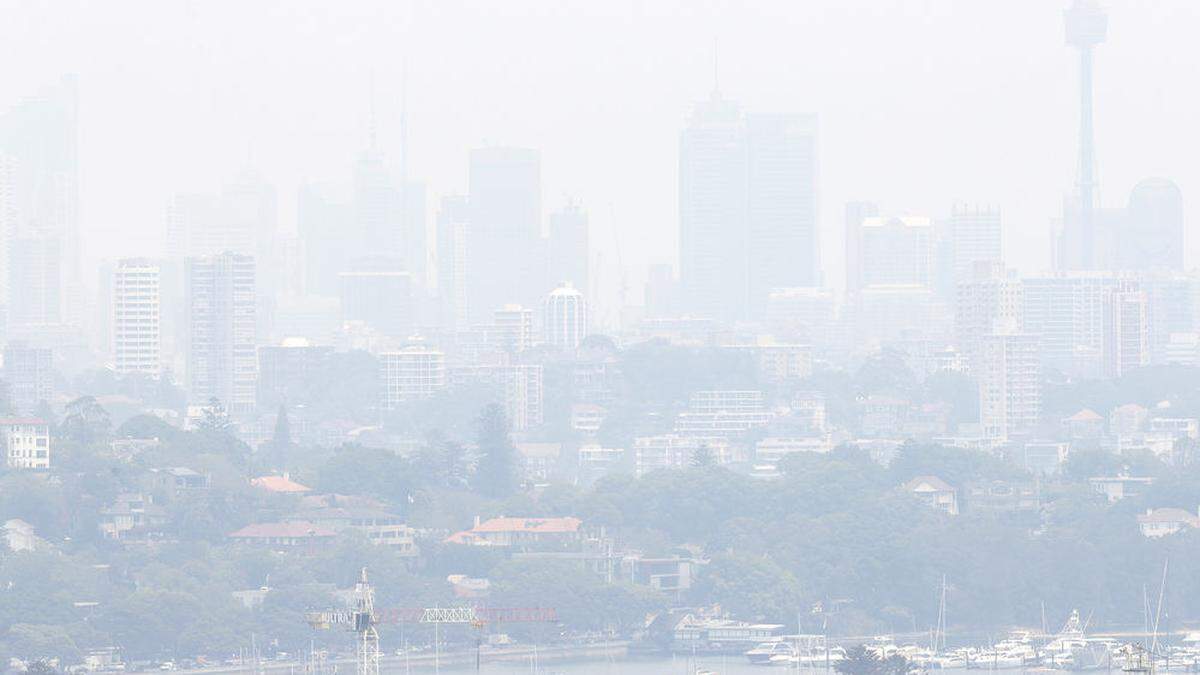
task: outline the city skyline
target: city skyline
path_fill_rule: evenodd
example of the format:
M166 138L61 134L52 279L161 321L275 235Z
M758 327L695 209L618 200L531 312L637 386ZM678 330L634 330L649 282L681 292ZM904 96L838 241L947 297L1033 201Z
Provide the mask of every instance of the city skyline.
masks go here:
M295 229L294 194L303 181L349 185L351 169L376 132L385 157L400 163L400 99L403 95L411 150L403 159L406 176L427 183L427 223L443 195L465 193L469 151L489 144L530 147L542 153L542 228L549 213L574 199L588 212L598 270L598 317L612 322L622 277L635 290L651 262L676 262L675 162L672 146L692 107L717 87L746 110L817 115L820 121L819 206L822 271L827 285L840 286L842 202L870 198L889 212L944 218L955 203L994 205L1004 212L1006 262L1027 272L1049 268L1052 221L1076 181L1077 55L1063 43L1063 7L1028 2L998 10L941 3L899 3L884 11L853 3L753 16L719 2L689 13L618 8L603 13L583 7L569 17L518 8L489 8L488 15L500 28L532 30L530 44L515 47L499 62L440 63L427 57L430 40L494 39L474 32L452 37L441 31L458 14L476 9L469 4L432 7L359 6L340 16L255 10L219 44L208 37L223 18L221 9L164 4L150 17L171 28L87 64L69 50L18 70L0 67L13 85L0 93L0 110L51 84L63 73L78 72L81 92L81 225L86 259L158 254L169 195L194 190L217 192L248 164L277 190L283 231ZM1109 38L1096 53L1096 141L1100 205L1119 207L1137 182L1156 175L1173 179L1187 195L1193 171L1167 141L1196 110L1196 100L1170 85L1182 63L1155 55L1196 17L1163 3L1147 11L1108 2ZM677 50L665 50L639 68L630 54L587 51L588 39L563 53L573 78L527 57L555 33L579 31L585 20L620 32L636 47L670 19L685 29ZM158 142L173 122L218 132L203 148L183 138L172 146L191 161L167 164ZM273 22L286 29L270 62L234 68L252 44L253 29ZM863 38L882 48L906 31L914 40L882 69L849 47ZM1023 57L1008 58L984 27L1022 28ZM325 18L324 29L346 49L313 48L302 40L305 26ZM158 47L172 75L141 61L113 70L144 46ZM4 41L9 50L38 39L42 18L30 8L25 31ZM529 86L539 78L577 96L534 96ZM614 153L633 150L648 159L612 172ZM902 170L920 142L930 160L917 173ZM504 100L502 107L461 106L463 95ZM306 111L264 125L280 104ZM406 26L425 27L405 49L396 44ZM118 227L131 250L107 250ZM573 134L567 119L595 127L600 133ZM810 38L805 47L792 47L786 31ZM113 185L119 153L128 178ZM311 95L318 86L335 94L318 103ZM946 52L969 56L956 65L940 57ZM138 200L126 198L134 185L147 188ZM626 132L618 138L605 131L615 122ZM1119 131L1137 127L1138 143ZM818 49L839 58L807 58ZM307 64L310 78L297 79Z

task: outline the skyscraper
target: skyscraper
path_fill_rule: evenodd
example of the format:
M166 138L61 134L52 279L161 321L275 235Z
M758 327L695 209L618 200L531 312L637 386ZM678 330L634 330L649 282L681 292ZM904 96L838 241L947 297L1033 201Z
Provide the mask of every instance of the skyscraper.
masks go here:
M468 322L468 272L469 202L466 196L450 195L442 198L437 215L437 266L438 294L442 311L441 324L448 329L455 330L465 328Z
M53 245L58 251L54 271L59 277L57 281L43 280L42 286L59 294L56 303L59 309L38 312L43 316L54 315L54 322L79 325L82 309L78 192L77 123L78 94L76 81L69 76L37 96L27 99L0 116L0 186L0 221L6 221L10 229L4 234L28 240L38 238L47 240L38 246L45 250Z
M1023 317L1023 297L1021 280L998 263L980 262L975 264L973 276L959 279L956 287L957 293L955 305L955 337L958 349L973 370L977 367L981 341L986 337L995 333L1020 331Z
M738 319L744 316L748 297L747 222L747 160L744 124L737 104L722 98L715 90L711 98L696 105L680 140L679 171L680 257L680 275L684 304L688 311L711 318Z
M300 187L297 198L297 228L304 255L305 281L306 291L311 294L335 296L340 292L338 273L349 270L351 257L357 250L357 242L351 242L347 234L354 220L353 209L347 199L339 199L330 186L310 183Z
M360 322L385 336L401 338L407 337L415 324L413 296L413 283L410 273L382 268L340 273L342 316L343 322Z
M14 409L20 414L29 415L34 414L40 403L53 401L54 395L53 353L50 349L32 346L21 342L10 342L4 349L4 362L3 375L10 388L10 395Z
M861 247L858 260L848 264L857 268L862 287L886 285L915 285L932 289L934 281L935 249L936 239L933 224L929 218L916 216L892 217L876 217L864 218L861 223Z
M187 378L189 392L193 401L203 403L214 397L220 400L231 413L240 414L252 411L255 401L257 355L256 350L256 265L253 257L234 253L225 253L217 255L189 258L185 265L186 303L188 311Z
M867 218L879 216L879 208L875 203L862 201L846 203L844 219L845 226L846 292L848 296L854 297L864 284L862 265L863 231L862 226Z
M572 350L578 348L588 333L588 312L587 303L582 293L568 284L558 288L549 294L545 304L545 340L547 344L562 350Z
M746 117L748 238L747 247L748 298L752 316L762 318L769 294L775 289L817 285L819 281L819 255L817 223L817 124L815 115L787 114L751 114Z
M548 281L553 284L571 283L587 296L590 289L589 282L589 235L587 214L577 203L568 203L561 209L549 215L548 267L549 275Z
M112 297L112 340L114 369L119 374L138 373L157 376L161 368L160 353L160 268L157 263L144 259L124 259L119 261L113 272Z
M534 322L533 311L520 305L511 304L495 310L493 320L494 334L493 341L503 350L510 353L520 352L532 346L534 339Z
M1109 378L1118 378L1137 368L1149 365L1151 352L1149 319L1147 294L1139 288L1136 281L1122 280L1108 293L1104 308L1104 333L1103 338L1104 360L1104 375Z
M35 329L63 323L65 316L62 266L63 254L60 238L51 234L42 232L27 232L9 239L9 284L12 291L9 307L9 323L14 328L26 328Z
M1173 270L1178 271L1184 269L1184 228L1181 189L1173 182L1163 178L1151 178L1139 182L1131 192L1123 223L1119 233L1115 260L1119 270Z
M380 361L382 398L381 405L383 410L394 410L406 402L428 398L446 385L446 369L444 352L420 346L411 346L398 351L381 353L379 357Z
M1103 309L1108 292L1115 286L1116 280L1109 274L1076 272L1051 275L1026 277L1022 281L1022 302L1023 332L1040 336L1039 349L1044 366L1075 376L1096 377L1101 373L1103 334Z
M970 207L955 205L951 213L949 224L953 273L956 280L970 278L977 263L994 263L1002 261L1002 235L1000 210L987 207Z
M469 183L469 227L467 241L467 257L470 262L466 270L468 283L467 302L471 321L484 322L493 308L514 302L530 305L544 292L544 265L540 243L541 227L541 185L539 152L530 149L497 147L472 150L470 158Z

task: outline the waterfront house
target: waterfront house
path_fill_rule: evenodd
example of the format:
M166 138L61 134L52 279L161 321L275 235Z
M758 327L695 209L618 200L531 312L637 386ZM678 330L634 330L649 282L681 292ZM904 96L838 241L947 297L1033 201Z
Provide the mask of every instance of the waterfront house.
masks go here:
M959 511L958 507L957 490L938 477L929 475L916 477L904 484L904 490L921 501L950 515L957 515Z
M1200 527L1200 517L1197 513L1178 508L1161 508L1148 510L1137 518L1139 529L1142 535L1148 538L1155 538L1171 535L1187 529Z

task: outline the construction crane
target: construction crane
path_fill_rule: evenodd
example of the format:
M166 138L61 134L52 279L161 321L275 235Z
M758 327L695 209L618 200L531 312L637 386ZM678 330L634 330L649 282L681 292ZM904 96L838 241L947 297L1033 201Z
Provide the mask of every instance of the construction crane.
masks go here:
M354 590L352 607L348 609L310 612L305 615L310 627L328 629L334 626L345 626L356 635L356 675L379 675L381 654L378 633L376 627L378 623L374 607L374 592L368 581L366 568L364 566Z
M434 660L435 672L440 672L440 629L443 624L471 625L476 631L476 671L480 669L482 632L489 624L520 622L557 622L557 612L552 608L493 608L468 606L421 608L390 608L377 611L374 605L374 591L368 581L366 568L362 568L360 578L355 587L351 608L306 612L306 620L312 628L323 629L345 627L356 635L356 675L379 675L381 655L377 626L381 624L409 623L434 624Z

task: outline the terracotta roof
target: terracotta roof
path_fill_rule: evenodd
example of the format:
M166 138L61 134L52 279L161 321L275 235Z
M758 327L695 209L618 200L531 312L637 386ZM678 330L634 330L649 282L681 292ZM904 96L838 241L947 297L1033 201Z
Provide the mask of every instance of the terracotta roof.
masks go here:
M283 493L299 493L311 491L311 488L295 482L286 476L263 476L251 480L252 485L272 492Z
M495 532L563 533L576 532L583 522L579 519L571 517L532 518L500 517L487 520L470 530L477 533Z
M230 534L228 537L242 539L283 538L308 538L333 537L337 534L329 529L304 521L289 521L277 523L255 523L242 528Z
M1102 421L1104 418L1090 409L1085 408L1070 416L1064 421L1076 422L1095 421Z
M954 491L953 487L941 479L935 476L926 475L916 477L906 483L904 487L908 490L913 491L928 491L920 489L923 485L935 491Z

